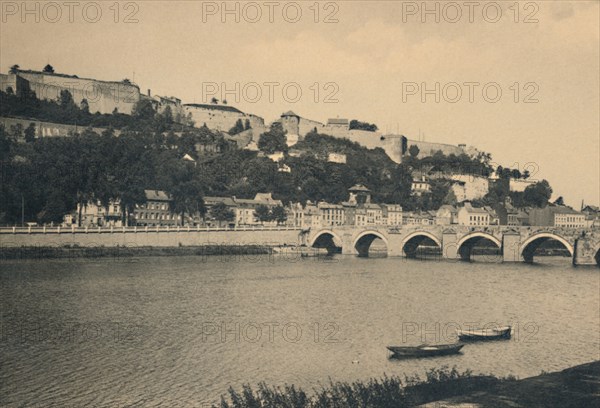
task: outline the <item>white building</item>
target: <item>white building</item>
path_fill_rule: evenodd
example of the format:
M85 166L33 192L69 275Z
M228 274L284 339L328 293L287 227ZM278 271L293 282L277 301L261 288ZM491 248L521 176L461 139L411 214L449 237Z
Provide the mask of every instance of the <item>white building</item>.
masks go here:
M485 209L481 208L476 208L472 207L470 203L466 202L465 205L458 210L458 224L466 226L490 226L490 215Z

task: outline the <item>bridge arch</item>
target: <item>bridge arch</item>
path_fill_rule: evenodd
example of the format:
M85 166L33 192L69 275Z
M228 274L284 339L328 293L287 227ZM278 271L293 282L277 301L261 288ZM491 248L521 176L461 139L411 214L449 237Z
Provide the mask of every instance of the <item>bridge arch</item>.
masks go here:
M497 238L491 234L485 232L481 232L472 232L462 237L457 243L458 253L461 259L465 261L469 261L470 260L473 248L479 243L483 241L488 241L493 243L499 251L502 247L502 242Z
M376 230L366 230L359 233L353 241L353 247L356 251L359 257L368 257L369 253L369 249L374 240L378 238L382 240L385 244L388 251L389 251L389 244L388 240L386 236L380 232Z
M532 263L535 251L544 243L549 240L554 240L560 242L569 252L572 258L574 254L574 248L572 244L567 240L563 237L557 234L548 232L540 232L542 233L537 233L527 238L522 244L520 248L520 253L523 258L525 262Z
M402 242L402 251L405 256L411 258L415 258L418 246L424 243L433 241L431 242L435 243L442 250L442 243L440 239L433 234L429 232L425 231L415 231L404 238Z
M321 230L316 233L310 241L309 244L310 247L321 248L327 248L328 253L332 253L337 252L338 248L341 248L343 242L340 236L332 230L327 229L325 230Z

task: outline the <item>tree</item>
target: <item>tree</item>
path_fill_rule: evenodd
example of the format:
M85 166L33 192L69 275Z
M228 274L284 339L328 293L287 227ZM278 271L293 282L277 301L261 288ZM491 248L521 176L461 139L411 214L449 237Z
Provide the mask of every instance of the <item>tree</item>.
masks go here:
M552 189L549 184L545 179L541 181L527 187L523 193L523 200L526 205L536 207L545 207L552 194Z
M218 202L211 208L210 213L213 218L218 221L220 227L222 221L230 222L235 219L235 215L232 209L229 208L226 204L222 202Z
M281 151L286 152L288 147L286 141L286 131L284 131L282 125L278 122L274 122L271 126L270 130L260 135L258 143L258 148L266 153L271 154L277 151Z
M415 145L411 145L409 148L409 153L411 157L416 158L417 158L418 154L420 153L420 149Z
M564 200L562 196L560 196L552 203L559 206L565 206Z
M231 135L235 135L244 131L244 127L243 123L241 119L238 119L235 124L228 132Z
M254 214L257 219L262 223L270 221L273 219L272 216L271 212L268 206L261 204L255 208Z
M89 108L89 104L87 100L87 99L83 98L80 103L80 107L81 111L85 114L89 114L90 113Z
M219 100L215 97L214 96L211 100L211 103L216 105L217 103L218 105Z
M203 198L203 188L197 181L191 180L179 184L172 188L170 207L171 211L181 216L181 225L184 226L186 212L192 218L197 214L202 216L206 213Z
M140 99L134 106L132 112L132 116L138 119L143 120L149 120L153 119L156 113L153 106L151 101L147 99Z
M172 110L170 106L167 106L163 112L163 114L162 114L166 123L170 125L171 124L173 123L173 115Z
M363 122L356 120L351 120L349 124L349 129L351 130L353 129L362 130L374 132L378 130L378 128L375 124L371 124L367 122Z
M61 90L59 97L59 102L60 106L64 109L69 109L76 108L72 95L69 90Z
M287 218L287 214L285 208L279 205L274 207L271 211L271 215L272 219L276 221L278 226L279 225L286 222Z
M46 73L54 73L54 68L49 64L48 64L43 68L43 72Z
M11 65L9 72L12 74L17 74L20 68L21 67L17 64L16 64L12 66Z
M32 143L35 139L35 134L36 132L35 125L34 123L30 123L28 127L26 128L24 132L25 138L25 142L28 143Z

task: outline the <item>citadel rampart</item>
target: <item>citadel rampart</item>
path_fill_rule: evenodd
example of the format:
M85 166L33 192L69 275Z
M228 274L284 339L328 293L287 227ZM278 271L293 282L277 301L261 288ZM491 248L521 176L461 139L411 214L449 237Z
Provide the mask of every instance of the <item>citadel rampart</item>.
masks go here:
M185 104L183 106L185 115L191 114L191 119L195 122L195 126L198 127L205 125L210 129L227 132L234 126L239 119L244 125L247 119L251 128L264 128L264 120L260 117L251 114L247 114L231 106L200 104Z
M19 71L15 74L2 75L2 90L6 91L9 85L17 95L22 94L25 89L35 92L38 99L57 100L62 90L68 90L71 94L75 103L79 106L84 98L88 102L90 113L97 112L111 114L116 108L119 113L131 114L133 108L140 98L140 91L138 86L122 82L111 82L66 75L32 71Z

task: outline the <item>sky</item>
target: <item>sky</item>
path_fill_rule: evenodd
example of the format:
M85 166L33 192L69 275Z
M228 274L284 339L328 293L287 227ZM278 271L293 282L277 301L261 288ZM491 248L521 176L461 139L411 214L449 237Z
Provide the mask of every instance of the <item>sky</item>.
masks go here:
M27 3L28 14L20 2L2 2L0 29L0 71L4 73L15 63L23 69L41 69L49 62L56 72L106 80L132 79L144 92L181 98L184 103L202 103L224 94L230 105L265 118L268 123L290 109L304 117L324 122L335 117L361 120L377 124L381 131L405 134L408 138L453 144L466 143L491 154L494 163L532 172L534 179L548 179L554 190L553 198L563 196L567 204L579 209L582 199L587 204L600 205L600 2L592 1L473 2L414 2L410 1L260 2L141 1L137 2L80 2L70 8L62 3Z

